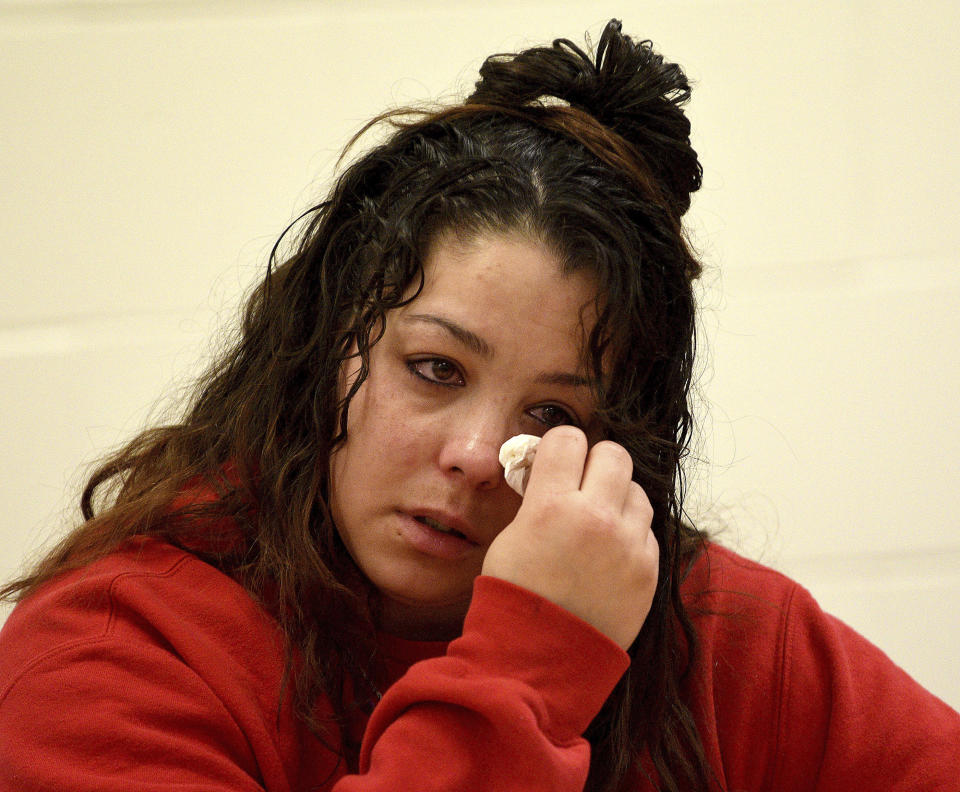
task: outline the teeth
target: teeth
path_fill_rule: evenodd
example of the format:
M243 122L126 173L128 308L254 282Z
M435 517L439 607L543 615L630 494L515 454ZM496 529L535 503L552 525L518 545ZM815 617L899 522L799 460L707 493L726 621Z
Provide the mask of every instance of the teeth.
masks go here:
M458 533L454 529L447 527L436 521L428 517L418 517L417 519L421 522L434 529L444 533Z

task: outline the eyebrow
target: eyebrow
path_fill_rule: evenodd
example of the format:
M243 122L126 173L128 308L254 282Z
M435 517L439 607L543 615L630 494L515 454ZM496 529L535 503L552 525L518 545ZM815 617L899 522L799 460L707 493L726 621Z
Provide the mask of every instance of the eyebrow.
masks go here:
M442 316L434 314L412 314L404 317L404 321L412 321L423 322L436 325L444 329L458 341L474 352L486 358L492 357L495 351L492 345L477 334L454 321ZM572 387L592 387L593 379L584 375L565 372L549 372L539 374L535 379L536 383Z
M583 375L561 372L542 374L536 377L535 382L542 384L546 384L570 387L591 387L593 383L593 379Z
M455 322L442 316L431 314L412 314L404 318L409 321L417 321L435 324L443 328L458 341L476 353L486 358L492 357L494 353L493 347L480 336Z

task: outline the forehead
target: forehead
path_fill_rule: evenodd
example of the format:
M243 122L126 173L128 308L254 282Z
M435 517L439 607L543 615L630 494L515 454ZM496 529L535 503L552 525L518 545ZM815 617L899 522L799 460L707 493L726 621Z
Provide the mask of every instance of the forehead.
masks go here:
M547 245L518 233L483 233L463 239L450 234L440 236L428 249L424 264L424 286L418 298L407 307L419 312L428 304L444 305L453 310L464 311L482 324L525 325L530 319L548 322L553 330L569 332L591 327L595 318L596 284L592 274L581 271L564 274L560 261Z

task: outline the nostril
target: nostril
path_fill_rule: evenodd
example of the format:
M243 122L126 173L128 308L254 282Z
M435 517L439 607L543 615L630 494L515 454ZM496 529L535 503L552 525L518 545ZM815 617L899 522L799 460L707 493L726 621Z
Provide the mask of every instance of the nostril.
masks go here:
M492 437L493 433L473 431L463 435L447 437L441 447L437 461L442 470L449 476L459 479L469 486L484 489L495 487L502 476L502 468L499 463L498 456L499 445L487 440L487 435Z

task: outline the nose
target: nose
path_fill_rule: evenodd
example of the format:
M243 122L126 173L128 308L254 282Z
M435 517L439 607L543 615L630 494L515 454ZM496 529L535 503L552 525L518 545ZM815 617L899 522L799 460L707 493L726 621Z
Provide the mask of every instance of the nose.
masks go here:
M502 480L503 470L498 460L499 448L509 435L506 421L496 410L483 410L461 411L456 418L449 422L440 449L438 463L446 475L460 479L472 488L487 490L497 487Z

